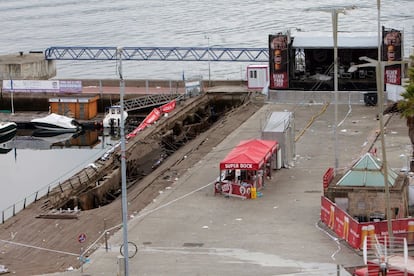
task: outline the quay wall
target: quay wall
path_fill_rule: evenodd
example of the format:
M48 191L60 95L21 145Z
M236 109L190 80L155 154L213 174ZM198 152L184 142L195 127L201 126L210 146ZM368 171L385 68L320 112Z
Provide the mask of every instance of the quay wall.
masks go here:
M0 110L11 110L13 101L14 110L19 111L49 111L49 98L56 97L85 96L93 96L98 95L100 98L98 106L98 112L103 113L106 107L114 103L119 101L119 87L120 83L119 79L106 79L102 80L94 79L87 79L82 80L83 92L78 94L68 93L64 94L40 92L30 93L14 92L12 96L11 93L0 90ZM161 90L165 93L167 91L173 93L184 93L185 89L185 82L181 80L125 80L125 99L133 98L145 95L148 91L149 95ZM241 80L237 81L231 80L211 80L210 82L206 81L202 81L203 89L206 90L214 87L225 86L245 86L246 82ZM100 86L105 92L100 94Z
M0 56L0 80L6 79L5 80L11 79L16 80L47 80L52 78L56 76L57 71L56 66L56 62L53 60L45 60L43 52L30 52L28 53L21 52L14 54L4 55Z

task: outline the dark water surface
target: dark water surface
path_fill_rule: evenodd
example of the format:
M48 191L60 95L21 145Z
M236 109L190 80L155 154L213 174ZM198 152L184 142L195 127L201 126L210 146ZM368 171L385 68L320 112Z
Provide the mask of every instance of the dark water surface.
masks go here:
M118 142L116 137L106 136L103 133L95 131L87 131L81 134L65 133L49 137L32 135L32 130L25 131L19 130L16 136L9 141L0 143L0 165L2 177L0 181L0 210L3 210L11 205L24 198L29 196L39 190L44 190L50 185L55 186L56 183L62 182L98 159L115 144Z

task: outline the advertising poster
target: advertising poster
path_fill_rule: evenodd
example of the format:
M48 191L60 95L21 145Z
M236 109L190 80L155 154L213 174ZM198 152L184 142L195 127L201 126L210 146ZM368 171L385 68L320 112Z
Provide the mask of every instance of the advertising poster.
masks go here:
M320 217L322 222L335 232L336 235L346 241L350 245L354 248L359 248L361 240L360 234L361 230L361 225L333 203L325 197L321 196L321 212Z
M402 61L402 36L401 31L396 30L383 27L383 31L382 34L383 38L382 53L382 60L391 62L396 61ZM397 64L395 65L386 66L384 74L385 82L389 84L401 85L401 65Z
M388 84L401 85L401 65L389 65L391 66L386 66L384 72L385 84Z
M287 35L281 34L275 35L269 35L269 59L270 81L270 89L287 89L289 84L288 77L288 39Z

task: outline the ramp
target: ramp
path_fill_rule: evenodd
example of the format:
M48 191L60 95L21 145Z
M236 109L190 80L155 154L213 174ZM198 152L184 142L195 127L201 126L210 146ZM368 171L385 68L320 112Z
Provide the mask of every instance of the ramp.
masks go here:
M124 110L128 112L128 111L132 111L146 108L164 104L169 102L175 99L179 100L183 99L185 95L183 94L156 94L152 95L148 95L126 100L124 100ZM116 105L120 105L120 102L116 104Z

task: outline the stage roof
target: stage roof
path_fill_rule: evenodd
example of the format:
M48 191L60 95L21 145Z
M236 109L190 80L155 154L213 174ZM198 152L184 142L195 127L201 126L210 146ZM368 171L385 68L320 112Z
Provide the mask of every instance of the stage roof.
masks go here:
M292 34L293 40L292 48L315 49L326 49L333 48L333 36L332 32L297 32L294 34ZM354 33L342 32L338 32L338 48L344 48L357 49L355 48L366 49L377 48L378 44L378 38L377 33L369 32L358 32Z

